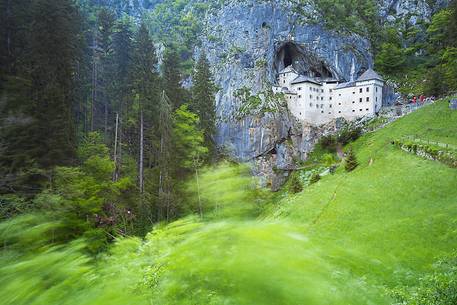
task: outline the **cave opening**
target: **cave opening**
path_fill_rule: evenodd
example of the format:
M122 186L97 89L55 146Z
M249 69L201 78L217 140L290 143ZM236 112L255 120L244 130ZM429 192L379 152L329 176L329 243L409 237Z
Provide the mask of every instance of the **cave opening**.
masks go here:
M332 78L336 76L326 64L313 53L304 47L293 42L287 42L278 48L275 55L274 68L275 75L285 68L291 66L300 74L311 77L320 78Z

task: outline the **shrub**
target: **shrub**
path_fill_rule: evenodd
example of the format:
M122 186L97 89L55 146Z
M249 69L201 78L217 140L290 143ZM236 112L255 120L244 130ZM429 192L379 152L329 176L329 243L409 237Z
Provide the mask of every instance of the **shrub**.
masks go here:
M293 174L290 179L289 184L289 191L292 193L298 193L302 191L303 190L303 186L298 175L299 174Z
M358 166L358 162L352 148L350 147L347 153L347 155L345 161L345 169L347 172L351 172L352 171Z
M324 150L330 151L331 152L335 152L336 150L337 143L336 138L334 135L329 135L321 137L318 143L320 147Z
M356 140L360 137L362 132L361 128L357 128L346 128L344 129L338 134L336 139L339 144L345 145Z
M319 173L315 172L311 175L310 182L310 184L313 184L317 182L321 179L321 175L320 177Z

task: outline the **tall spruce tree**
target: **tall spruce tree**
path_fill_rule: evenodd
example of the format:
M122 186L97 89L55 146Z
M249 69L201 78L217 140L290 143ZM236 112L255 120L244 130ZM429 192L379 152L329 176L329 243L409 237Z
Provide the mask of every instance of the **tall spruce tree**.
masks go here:
M114 32L115 20L114 12L107 8L103 7L99 12L97 18L96 42L94 46L94 62L96 71L94 73L94 90L96 90L96 98L94 101L94 128L97 129L103 130L104 137L106 142L108 141L109 117L111 106L110 102L112 97L114 72L113 49L112 37Z
M170 101L163 90L159 104L159 130L160 144L158 161L159 173L159 183L158 198L159 202L157 219L161 220L164 219L168 220L174 215L173 194L172 184L173 162L173 137L172 133L173 131Z
M138 177L140 192L142 193L144 189L144 177L143 173L144 169L145 147L148 146L148 156L149 160L148 164L153 164L155 161L150 159L157 159L159 136L157 132L158 112L159 114L157 102L159 97L158 90L157 58L155 48L145 24L141 24L135 37L134 46L132 72L132 83L136 100L138 104L139 139L138 152Z
M216 117L215 96L216 88L213 82L208 60L204 51L202 51L195 67L193 76L192 99L192 110L200 117L200 126L204 133L205 145L209 150L209 157L212 158L215 154L215 142L214 138L216 130Z
M167 96L171 102L171 107L176 110L184 101L184 90L179 82L181 82L180 67L181 61L179 56L174 49L168 48L165 53L162 65L163 81L163 87Z

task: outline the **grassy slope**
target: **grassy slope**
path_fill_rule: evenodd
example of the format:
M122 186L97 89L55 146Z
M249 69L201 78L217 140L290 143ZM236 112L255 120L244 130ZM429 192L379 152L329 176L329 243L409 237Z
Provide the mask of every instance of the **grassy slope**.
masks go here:
M275 216L282 219L289 219L304 226L314 240L329 249L327 253L329 259L349 267L358 275L366 276L368 280L381 284L396 285L401 281L414 283L421 272L426 271L437 258L453 251L457 248L457 170L433 161L429 161L402 151L390 144L391 140L406 135L416 134L420 137L453 144L457 144L457 111L450 111L447 107L447 102L441 101L409 115L376 132L365 135L353 144L360 165L353 173L346 173L340 168L335 175L325 177L319 182L295 196L284 199L275 212ZM349 257L334 250L339 245L353 254ZM373 165L368 165L371 158Z

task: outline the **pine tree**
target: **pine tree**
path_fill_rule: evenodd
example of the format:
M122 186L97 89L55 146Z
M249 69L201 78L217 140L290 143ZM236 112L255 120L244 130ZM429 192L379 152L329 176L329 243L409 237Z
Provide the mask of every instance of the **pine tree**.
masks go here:
M172 139L173 139L172 132L172 122L170 101L163 90L159 105L159 129L160 143L158 163L159 171L159 198L158 218L159 220L164 219L168 220L172 217L173 209L173 191L172 187L173 155L174 157Z
M303 190L303 186L298 174L292 174L292 175L289 182L289 191L292 193L298 193L302 191Z
M159 111L157 103L158 97L158 75L156 69L157 63L157 59L153 42L150 38L149 33L145 25L141 24L135 38L134 45L132 63L132 86L134 90L135 98L138 104L139 137L138 154L138 177L140 193L142 194L144 190L144 179L145 153L146 147L148 147L149 165L156 162L160 144L158 131Z
M310 184L313 184L317 182L321 179L321 175L320 177L319 173L315 172L314 171L310 178Z
M95 78L93 82L96 92L96 99L94 102L94 128L103 130L105 142L108 142L108 125L109 115L111 107L110 102L113 90L114 70L112 36L114 31L115 20L115 16L113 12L107 8L103 7L99 12L97 18L96 44L92 47L96 48L94 54L95 56L94 61L96 70L94 74Z
M214 138L216 130L216 124L215 94L216 88L213 82L208 61L204 52L202 52L196 65L193 76L192 99L191 109L200 117L200 126L204 133L205 145L209 150L209 157L212 158L215 154L215 142Z
M350 147L347 153L345 160L345 169L347 172L351 172L352 171L358 166L358 162L354 153L352 147Z
M170 48L165 53L164 59L162 64L163 82L163 87L167 96L168 96L171 102L172 109L176 109L184 102L183 89L180 83L181 82L180 69L180 59L178 54L174 50Z
M117 22L113 36L113 59L115 67L112 90L112 96L113 100L112 104L113 110L116 114L116 120L115 137L114 141L116 145L114 157L116 167L115 178L120 176L122 172L122 146L124 135L124 128L123 119L128 119L128 115L132 104L130 101L132 100L131 92L132 86L131 77L133 44L133 34L130 29L131 25L129 19L125 18Z

